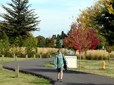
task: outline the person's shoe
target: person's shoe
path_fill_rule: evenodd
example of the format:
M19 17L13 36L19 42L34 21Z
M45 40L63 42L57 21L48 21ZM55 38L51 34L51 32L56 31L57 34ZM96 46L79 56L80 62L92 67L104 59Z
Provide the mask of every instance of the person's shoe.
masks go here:
M62 79L60 79L60 82L62 82Z
M59 79L56 80L59 81Z

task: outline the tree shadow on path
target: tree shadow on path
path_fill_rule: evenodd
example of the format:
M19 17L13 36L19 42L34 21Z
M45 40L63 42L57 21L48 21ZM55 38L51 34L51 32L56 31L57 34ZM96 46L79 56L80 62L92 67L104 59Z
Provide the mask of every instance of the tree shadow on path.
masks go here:
M25 69L25 70L30 71L34 72L32 71L37 72L57 72L57 70L55 69L43 69L39 68L41 69ZM73 73L78 74L90 74L92 73L88 73L76 71L71 71L73 70L65 71L65 70L62 72L66 73L70 74L68 73L73 74L71 73L75 74Z

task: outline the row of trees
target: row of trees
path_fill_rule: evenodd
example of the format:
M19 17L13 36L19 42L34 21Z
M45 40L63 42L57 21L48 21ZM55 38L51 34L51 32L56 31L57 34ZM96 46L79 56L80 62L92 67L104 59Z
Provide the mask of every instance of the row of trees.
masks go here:
M55 37L53 36L50 38L46 38L42 36L37 36L36 38L38 41L37 46L40 47L50 47L55 48L53 47L57 48L61 48L62 47L60 41L60 37L61 36L57 35L57 39L53 38Z
M56 40L58 36L59 36L60 39L66 39L64 38L68 36L67 35L66 32L65 34L63 30L60 35L59 34L57 35L53 35L53 36Z

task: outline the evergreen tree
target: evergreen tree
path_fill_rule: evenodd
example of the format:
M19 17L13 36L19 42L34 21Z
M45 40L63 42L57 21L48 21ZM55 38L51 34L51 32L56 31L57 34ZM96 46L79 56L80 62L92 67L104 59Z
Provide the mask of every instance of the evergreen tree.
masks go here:
M24 39L23 41L22 36L19 36L19 47L25 46L24 45Z
M108 45L113 46L114 44L114 29L113 31L114 25L114 14L111 14L109 10L109 6L108 8L107 5L111 5L114 10L114 0L112 3L111 0L104 0L102 1L98 1L98 3L100 7L101 15L97 15L96 18L96 22L95 20L96 24L97 24L102 27L101 28L100 30L99 28L99 33L106 38L106 41L110 44Z
M28 0L11 0L12 2L13 3L8 3L8 5L12 8L9 8L3 5L2 6L6 11L8 13L0 15L1 17L5 19L5 20L6 21L1 23L5 25L4 26L2 29L9 37L11 39L16 39L14 38L21 36L19 35L24 36L26 36L24 37L28 36L28 32L31 31L35 31L39 29L40 28L35 27L39 24L40 20L36 20L40 17L35 16L38 14L34 14L34 10L33 9L29 10L28 8L32 5L28 5Z
M61 36L57 35L56 46L56 48L61 48L60 37Z
M53 39L56 39L56 35L51 36L55 38Z
M61 34L61 39L64 39L65 37L64 31L62 31Z

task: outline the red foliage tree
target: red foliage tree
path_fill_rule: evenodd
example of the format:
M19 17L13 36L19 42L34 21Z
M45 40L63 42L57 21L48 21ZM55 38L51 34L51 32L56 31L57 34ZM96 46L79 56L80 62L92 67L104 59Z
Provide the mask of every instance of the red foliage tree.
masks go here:
M88 29L80 25L78 27L77 23L73 23L71 26L71 31L69 33L68 37L65 38L64 41L65 44L73 46L75 49L79 51L80 56L80 60L81 62L81 52L84 51L88 49L95 49L96 47L99 43L99 39L96 35L95 37L95 29L88 30ZM79 63L79 70L80 68L80 62Z

